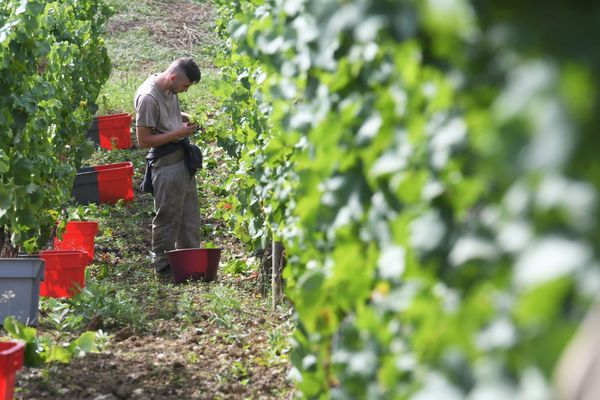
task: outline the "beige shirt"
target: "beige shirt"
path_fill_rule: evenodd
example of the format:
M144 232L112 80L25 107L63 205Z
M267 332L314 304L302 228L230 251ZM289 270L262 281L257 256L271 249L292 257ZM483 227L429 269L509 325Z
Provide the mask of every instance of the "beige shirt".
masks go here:
M178 99L177 95L167 91L161 91L157 86L155 80L158 74L153 74L138 88L135 95L134 104L136 111L136 126L139 126L152 128L152 134L160 134L180 128L182 124L182 118ZM181 161L184 157L183 149L179 149L170 154L152 162L154 168L165 165L171 165Z
M155 82L157 75L155 74L149 77L138 89L135 95L134 104L136 111L136 126L148 127L152 129L152 134L160 134L180 128L182 124L182 118L178 99L177 95L167 91L161 91L158 87Z

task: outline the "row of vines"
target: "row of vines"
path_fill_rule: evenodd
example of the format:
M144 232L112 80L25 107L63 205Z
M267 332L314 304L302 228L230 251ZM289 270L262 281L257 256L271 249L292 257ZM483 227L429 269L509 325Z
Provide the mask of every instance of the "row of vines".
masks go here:
M57 211L68 201L76 170L92 152L93 148L84 135L96 110L95 101L110 72L110 62L101 34L101 29L109 15L109 8L102 1L86 0L5 0L0 3L0 108L0 248L3 256L15 256L20 246L29 252L45 244L58 216Z
M594 151L600 147L598 99L600 54L590 39L598 35L600 5L593 2L446 1L332 0L256 0L220 2L219 30L226 40L220 63L226 83L220 116L223 129L218 139L235 162L228 186L233 194L226 215L239 237L254 248L265 248L271 240L283 241L286 249L286 293L295 306L297 321L292 358L298 390L304 398L413 398L418 399L503 398L550 399L551 378L559 356L600 289L598 203L600 161Z

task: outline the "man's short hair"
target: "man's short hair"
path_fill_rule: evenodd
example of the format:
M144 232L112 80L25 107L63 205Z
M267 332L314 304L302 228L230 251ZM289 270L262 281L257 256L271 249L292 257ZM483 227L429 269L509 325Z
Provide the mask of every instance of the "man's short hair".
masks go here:
M200 81L201 77L201 73L198 66L191 57L186 57L174 60L169 67L170 71L178 74L183 73L192 83L196 83Z

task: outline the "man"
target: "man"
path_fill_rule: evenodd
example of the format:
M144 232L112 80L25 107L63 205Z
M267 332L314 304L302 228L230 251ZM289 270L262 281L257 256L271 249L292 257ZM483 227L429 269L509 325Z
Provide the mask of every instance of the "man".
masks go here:
M200 218L198 194L193 172L189 167L185 145L191 146L187 137L197 131L198 126L190 124L187 114L181 113L177 94L186 91L193 84L199 82L201 76L199 68L191 58L181 58L174 61L164 72L151 75L137 90L134 101L136 113L136 135L139 147L151 149L147 159L147 169L144 184L145 191L153 192L155 215L152 226L152 240L153 266L158 275L164 278L171 277L171 271L165 252L177 248L200 247Z

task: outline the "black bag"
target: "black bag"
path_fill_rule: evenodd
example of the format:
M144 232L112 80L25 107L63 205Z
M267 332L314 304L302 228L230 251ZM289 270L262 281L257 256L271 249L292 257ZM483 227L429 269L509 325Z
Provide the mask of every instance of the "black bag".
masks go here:
M152 148L146 157L146 169L142 183L140 185L140 190L145 193L154 193L152 182L152 167L151 163L155 160L172 153L182 146L184 150L184 161L186 166L192 177L194 176L196 171L202 168L202 161L203 163L202 153L199 147L191 143L188 138L186 138L179 142L170 142L156 148Z

